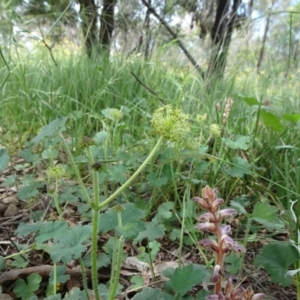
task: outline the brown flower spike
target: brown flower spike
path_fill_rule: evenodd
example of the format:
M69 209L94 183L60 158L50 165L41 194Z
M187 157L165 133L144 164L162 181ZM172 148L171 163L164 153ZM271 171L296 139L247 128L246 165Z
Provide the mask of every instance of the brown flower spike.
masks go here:
M257 300L262 299L265 295L261 293L255 295L251 286L246 289L239 287L234 288L231 279L228 279L223 295L221 288L222 278L222 273L225 255L232 251L239 253L240 252L245 252L245 248L236 243L229 235L231 232L231 225L221 224L222 220L226 218L232 218L237 212L233 208L220 209L220 206L224 203L223 199L217 197L217 189L212 189L208 186L205 186L202 190L202 198L196 196L194 199L206 212L201 215L198 219L200 222L196 227L201 231L206 231L214 234L217 238L216 240L208 238L200 240L200 245L214 252L216 256L215 266L211 280L215 285L215 294L207 297L207 300Z

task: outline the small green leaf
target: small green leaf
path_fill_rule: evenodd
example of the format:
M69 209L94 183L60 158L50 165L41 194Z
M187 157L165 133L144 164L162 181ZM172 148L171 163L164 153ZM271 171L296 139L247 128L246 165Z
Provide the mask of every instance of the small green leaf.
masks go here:
M16 175L10 175L6 177L4 181L0 186L3 187L11 186L15 184L16 182L16 177L17 179Z
M111 261L109 257L106 253L102 252L98 255L97 260L97 269L99 269L103 267L107 267L111 262ZM89 253L89 254L85 256L83 260L84 266L88 268L91 267L91 253Z
M43 299L46 300L61 300L61 294L57 294L55 295L51 295ZM65 297L64 299L66 299Z
M29 224L31 223L20 223L16 231L17 235L20 236L25 236L29 234L34 233L36 234L35 239L36 242L40 244L44 242L52 239L63 232L68 229L68 223L64 221L54 221L52 222L40 222Z
M258 105L260 105L260 103L256 98L252 97L250 97L238 96L238 98L245 102L247 104L251 106Z
M156 173L152 172L153 173L148 174L146 179L151 186L155 188L159 188L167 184L168 182L168 178L164 176L157 177Z
M0 256L0 272L2 272L4 270L5 266L5 261L3 257L4 256Z
M293 114L284 114L283 117L285 120L290 121L296 123L300 121L300 115L299 113L295 113Z
M65 274L66 270L66 266L56 266L56 284L60 283L64 283L70 279L70 275ZM54 267L50 273L49 284L54 284Z
M39 193L38 189L33 185L29 185L31 186L24 186L19 189L18 193L18 197L22 200L29 200L36 197Z
M76 259L82 256L81 255L86 249L85 243L91 234L91 226L87 225L81 226L83 225L78 225L71 228L70 227L63 232L61 232L58 236L54 238L54 245L52 249L51 257L54 262L62 261L64 263L68 263L72 258Z
M242 259L237 254L232 252L225 258L225 263L229 265L226 265L226 271L230 274L237 274L239 272L241 265L241 261Z
M40 133L29 142L29 145L33 145L32 144L36 145L38 144L47 137L49 137L51 136L58 131L64 128L64 126L67 120L67 118L60 116L59 117L48 124L42 127Z
M27 283L22 279L18 279L15 283L13 291L16 296L23 299L28 299L32 296L34 292L38 290L42 278L40 275L33 273L34 274L30 274L27 278Z
M50 147L48 148L43 151L41 155L43 159L55 159L57 158L59 153L58 150L52 147Z
M109 176L108 176L111 181L122 184L127 180L126 174L128 170L128 169L126 166L122 165L113 165L109 170Z
M10 266L18 268L24 268L28 266L29 262L29 261L24 259L23 257L19 256L15 256L13 260L10 264ZM22 256L26 257L28 256L23 254Z
M136 223L140 231L143 231L145 228L144 222L141 220L144 216L145 212L135 207L134 203L129 203L124 205L125 210L121 212L122 224L124 225L128 223L132 223L130 224ZM99 232L104 233L114 229L118 226L118 220L117 213L112 209L108 209L105 213L101 213L99 217Z
M299 254L296 248L289 243L281 242L275 242L277 243L265 245L262 250L260 254L258 254L254 261L255 266L259 267L263 266L268 274L269 274L273 282L281 284L283 286L289 286L292 282L291 277L285 275L291 265L300 259Z
M252 215L252 219L261 224L269 230L278 230L283 228L284 227L284 223L278 217L276 213L277 213L277 209L275 206L271 206L270 204L266 202L262 203L261 202L257 202L254 207Z
M141 287L144 285L144 279L141 277L143 276L137 275L133 276L132 277L130 280L130 281L133 285L132 284L131 289L133 289Z
M146 228L142 233L141 231L135 240L138 241L140 241L145 238L148 238L149 241L153 241L164 236L165 230L165 228L163 224L157 225L157 224L152 222L148 222L147 224L146 222Z
M250 146L250 144L251 140L249 136L245 136L237 135L234 140L227 138L222 138L223 143L229 148L232 149L238 149L247 150Z
M76 287L77 288L72 288L70 292L66 294L66 297L65 295L64 300L79 300L77 299L84 300L88 300L86 295L86 291L82 290L80 290L80 289Z
M99 145L106 140L108 135L107 132L108 131L103 130L101 131L96 133L94 137L93 138L93 139L96 143L97 144Z
M209 280L210 273L205 266L193 264L191 264L181 268L176 268L173 274L170 278L170 281L166 284L171 287L176 294L181 294L179 295L183 296L195 286L195 285L200 284L205 280ZM166 276L164 272L162 274Z
M133 300L163 300L165 299L162 294L162 290L158 288L154 288L144 287L141 292L136 294L133 298Z
M240 213L244 215L248 214L247 213L246 209L245 208L240 202L232 200L231 202L230 200L230 206L232 206L232 208L236 209L238 213Z
M5 170L8 166L9 164L9 160L10 158L6 149L5 148L1 148L3 149L0 149L0 171L1 171Z
M118 236L122 236L125 238L123 239L129 240L133 239L139 234L140 230L140 228L138 224L136 223L128 223L126 224L121 226L117 226L115 230L116 230L117 237Z
M170 238L172 241L176 241L175 240L180 238L181 234L181 230L179 229L173 229L171 233L170 234Z
M164 219L169 219L171 218L173 214L172 210L174 207L174 202L163 202L158 208L158 215L159 215Z
M31 163L35 164L40 162L40 158L39 155L35 154L33 154L31 149L29 148L27 149L21 150L19 153L19 154L27 163Z
M280 118L268 111L266 111L262 109L260 112L260 118L266 127L273 129L275 131L281 131L285 129L285 127L281 122Z
M196 176L201 177L203 173L207 170L209 166L209 163L210 162L202 160L204 161L199 161L201 162L196 163L195 168L195 172Z
M242 177L246 174L251 174L250 167L249 163L244 159L240 157L234 157L232 160L232 165L234 165L230 168L225 170L227 174L231 176L232 177Z

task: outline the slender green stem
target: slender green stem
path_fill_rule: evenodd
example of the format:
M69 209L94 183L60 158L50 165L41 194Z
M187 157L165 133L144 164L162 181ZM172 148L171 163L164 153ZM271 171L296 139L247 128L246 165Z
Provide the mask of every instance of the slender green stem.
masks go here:
M123 247L124 243L124 238L122 235L118 240L114 248L113 260L112 265L112 270L111 277L112 283L110 287L109 295L108 299L110 300L114 300L115 298L116 293L118 285L120 272L122 260ZM121 210L117 209L118 226L121 227L122 225L122 217Z
M119 239L118 243L117 254L117 259L116 261L114 270L115 270L113 278L113 284L110 289L110 295L109 299L112 300L114 300L118 285L120 272L122 260L122 255L123 251L124 239L122 235Z
M91 256L91 260L92 266L91 264L92 280L92 284L95 295L95 300L100 300L99 294L98 283L98 272L97 261L98 241L98 227L99 215L99 211L95 209L93 209L92 214L92 235Z
M64 148L67 153L71 163L73 170L74 171L79 184L81 189L84 194L87 201L91 206L92 202L84 185L82 179L80 175L77 167L73 158L73 156L64 138L60 132L60 136L63 143Z
M153 278L155 278L155 271L153 266L153 262L151 254L151 251L149 245L149 239L147 239L147 245L146 245L149 258L150 265L150 269L152 277Z
M184 198L182 202L182 216L181 225L180 240L179 244L178 257L179 264L181 267L182 263L182 259L181 261L182 255L183 242L185 227L185 222L186 206L186 202L188 198L188 195L190 195L190 185L187 185L187 189L186 187Z
M53 266L53 292L54 296L56 294L57 282L57 278L56 267L56 263L54 263Z
M59 215L59 218L61 221L63 213L59 205L58 198L58 180L56 177L55 182L55 189L53 197L54 203L57 211Z
M98 232L99 212L99 208L98 210L99 202L99 174L98 170L93 169L92 171L93 177L93 189L94 193L92 217L92 238L91 257L91 261L92 283L95 295L96 300L100 300L98 285L98 268L97 264L98 242ZM87 153L90 165L93 165L94 161L90 151L90 148L88 148Z
M152 150L146 159L143 163L129 179L116 191L108 198L103 202L99 205L98 209L100 209L104 207L110 203L112 201L128 187L130 186L130 185L137 177L143 170L149 162L153 157L160 146L163 140L163 137L161 136Z
M87 278L86 274L85 269L82 258L80 256L79 261L81 269L82 277L83 286L87 297L87 299L89 299L88 288L87 282Z

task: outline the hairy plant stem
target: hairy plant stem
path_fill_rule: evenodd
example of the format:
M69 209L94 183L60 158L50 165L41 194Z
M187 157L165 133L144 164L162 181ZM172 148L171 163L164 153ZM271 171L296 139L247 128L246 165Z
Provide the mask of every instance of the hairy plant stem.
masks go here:
M88 288L87 282L87 278L85 269L82 258L80 256L79 261L80 265L82 274L82 279L83 285L87 299L89 299Z
M92 202L84 185L81 177L77 167L74 160L71 152L62 134L61 133L59 134L63 144L64 148L67 153L71 163L73 170L74 171L80 187L82 191L83 192L86 199L89 204L92 205Z
M137 177L151 160L160 146L163 140L163 137L161 136L152 150L146 159L142 164L130 178L116 191L109 197L98 206L98 208L99 210L106 206L107 205L112 201L128 187Z
M92 282L96 300L100 300L99 296L98 283L97 263L98 237L99 210L108 205L112 201L121 193L133 182L146 166L153 157L161 144L163 140L163 137L160 137L156 144L146 159L140 167L136 171L122 186L103 202L99 205L99 185L98 170L92 170L93 177L94 200L92 204L93 211L92 224L92 241L91 258L92 266L91 264L92 272ZM120 260L122 256L122 252L118 251L117 268L121 268L120 267L119 259ZM88 149L88 158L90 163L93 164L93 157ZM119 245L118 249L120 249L122 244L123 244L125 240L120 238ZM118 273L118 269L116 269L116 274Z
M117 290L119 279L120 272L122 260L123 247L124 243L124 238L125 237L121 236L116 243L113 258L112 267L111 280L113 280L109 290L109 295L108 299L110 300L114 300ZM121 228L122 224L121 211L117 211L118 217L118 224Z
M93 188L94 194L92 206L93 210L92 211L92 236L91 257L91 261L92 281L93 289L95 294L95 298L96 300L100 300L98 284L98 268L97 263L98 241L98 232L99 212L99 208L98 210L99 202L99 174L98 170L94 169L92 169L93 181ZM91 166L95 163L94 162L89 146L87 152L88 159Z

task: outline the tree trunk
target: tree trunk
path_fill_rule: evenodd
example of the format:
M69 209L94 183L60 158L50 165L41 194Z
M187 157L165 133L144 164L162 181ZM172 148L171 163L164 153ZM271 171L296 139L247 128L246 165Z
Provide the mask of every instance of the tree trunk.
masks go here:
M82 29L85 41L85 46L87 53L89 57L91 56L93 47L97 44L97 7L94 0L79 0L80 5L80 9L82 20Z
M102 12L100 17L101 25L99 38L100 36L100 43L101 47L102 47L109 52L111 41L112 35L114 28L114 9L116 2L116 0L103 0L103 5Z
M211 35L212 39L212 52L207 73L207 77L222 77L226 66L226 61L232 34L234 28L234 24L237 10L242 0L235 0L230 10L230 0L218 0L216 16Z

